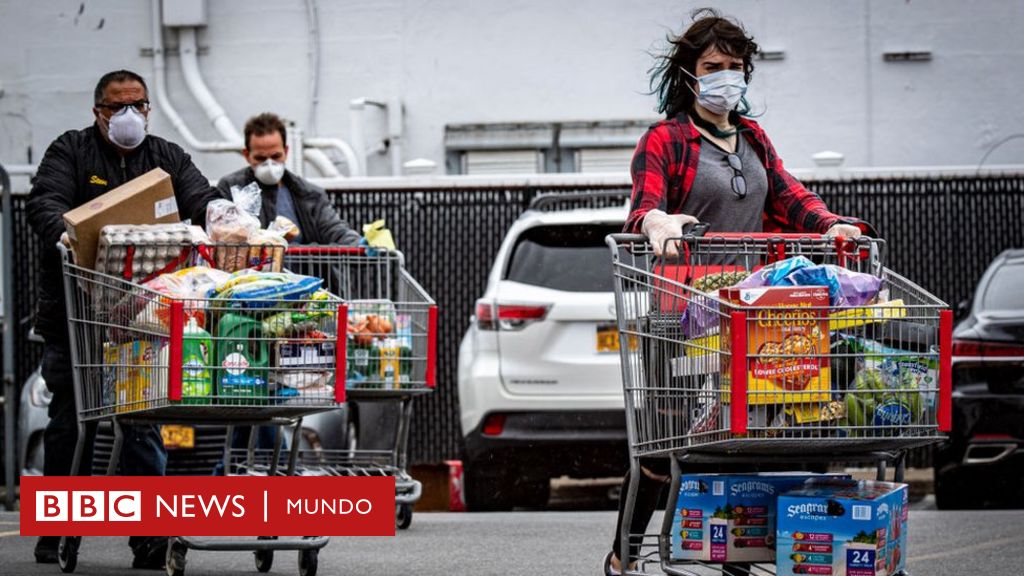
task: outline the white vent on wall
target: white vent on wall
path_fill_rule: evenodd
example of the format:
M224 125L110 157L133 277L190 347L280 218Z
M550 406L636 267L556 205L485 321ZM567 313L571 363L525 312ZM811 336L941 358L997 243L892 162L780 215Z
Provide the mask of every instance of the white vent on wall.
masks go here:
M509 174L536 174L541 172L542 154L536 150L497 150L493 151L475 150L465 151L462 159L463 165L462 173L474 175Z
M583 148L578 150L576 160L576 171L582 173L615 172L625 173L629 171L634 149L623 147L615 147L613 148Z

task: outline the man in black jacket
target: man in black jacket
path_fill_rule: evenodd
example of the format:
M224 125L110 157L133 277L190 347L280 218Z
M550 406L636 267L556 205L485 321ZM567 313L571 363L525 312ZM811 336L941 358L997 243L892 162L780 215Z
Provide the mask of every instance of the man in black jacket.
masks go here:
M331 204L324 190L285 169L284 165L289 151L286 140L286 129L282 120L275 114L263 113L248 120L244 128L245 148L243 153L250 166L223 177L217 184L223 198L232 199L231 188L236 187L241 188L255 181L259 183L262 193L261 224L264 228L279 215L286 217L298 226L300 233L292 242L298 244L314 244L356 246L362 238L342 220Z
M28 220L43 245L35 328L45 341L41 373L53 395L49 410L50 419L44 434L44 475L70 475L73 455L78 433L70 351L70 341L60 258L56 246L65 233L63 214L148 171L158 167L170 174L180 214L200 224L204 222L207 203L216 197L216 191L179 146L146 133L149 104L146 84L140 76L130 71L121 70L107 73L99 80L94 93L94 124L82 130L71 130L58 137L48 148L33 179L27 210ZM127 475L164 475L166 456L159 431L155 426L125 427L125 440L121 458L121 473ZM134 537L129 541L135 555L133 568L159 568L163 567L167 538ZM55 563L58 538L42 537L37 544L35 554L39 563ZM83 475L91 471L92 443L96 426L89 426L86 432L88 438L79 469Z

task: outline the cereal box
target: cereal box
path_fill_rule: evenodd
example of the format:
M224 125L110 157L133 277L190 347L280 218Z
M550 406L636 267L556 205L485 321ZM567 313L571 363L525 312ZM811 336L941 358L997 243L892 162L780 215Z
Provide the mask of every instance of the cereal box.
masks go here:
M709 562L769 562L775 559L775 521L777 496L790 489L801 486L806 480L820 475L802 472L734 475L711 474L683 475L672 528L672 558L679 560L695 560Z
M890 576L905 569L908 512L907 485L896 483L832 479L827 481L813 480L780 496L778 503L776 576L792 576L814 574L837 576Z
M765 404L823 402L830 400L830 376L827 355L830 347L827 314L829 296L827 287L809 286L796 287L728 288L720 290L720 298L734 306L754 308L748 312L747 329L748 377L748 405ZM725 323L722 342L726 347L730 346L729 325ZM724 381L728 384L730 371L723 365ZM726 355L722 361L729 362Z

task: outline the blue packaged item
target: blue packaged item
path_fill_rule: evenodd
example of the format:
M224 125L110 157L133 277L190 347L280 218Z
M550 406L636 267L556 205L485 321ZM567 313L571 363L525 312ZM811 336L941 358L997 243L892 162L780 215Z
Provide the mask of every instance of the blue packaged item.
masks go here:
M714 474L683 475L673 522L671 541L672 559L711 562L772 562L775 557L775 526L776 502L779 495L790 489L801 486L807 479L823 477L821 475L803 472L734 475Z
M795 270L785 278L797 286L827 286L830 294L830 302L832 306L860 306L868 303L878 295L881 284L881 278L869 274L852 271L839 266L831 265L815 265Z
M815 266L813 262L804 256L797 256L775 262L758 270L733 287L738 288L750 288L797 285L787 279L791 274L803 268Z
M785 493L778 500L776 576L828 575L833 576L890 576L905 569L908 508L907 485L898 483L828 479L812 479L803 486Z

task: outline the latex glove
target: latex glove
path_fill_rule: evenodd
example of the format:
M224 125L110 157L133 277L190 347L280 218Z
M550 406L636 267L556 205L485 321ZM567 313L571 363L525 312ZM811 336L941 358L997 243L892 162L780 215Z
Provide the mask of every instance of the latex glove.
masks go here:
M72 257L72 262L77 265L77 254L71 244L69 236L67 232L63 232L60 238L60 241L64 246L68 248L71 253Z
M836 224L829 228L825 235L828 237L843 237L848 239L852 239L860 237L862 233L859 227L848 224Z
M660 210L652 210L646 214L641 228L643 233L651 243L656 256L663 256L667 258L678 258L679 242L669 242L666 247L666 241L670 239L678 239L683 235L682 230L685 225L699 223L698 219L693 216L685 214L670 215Z

